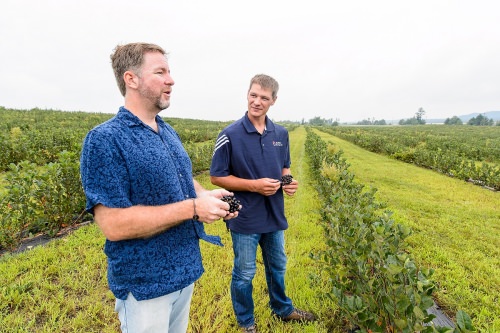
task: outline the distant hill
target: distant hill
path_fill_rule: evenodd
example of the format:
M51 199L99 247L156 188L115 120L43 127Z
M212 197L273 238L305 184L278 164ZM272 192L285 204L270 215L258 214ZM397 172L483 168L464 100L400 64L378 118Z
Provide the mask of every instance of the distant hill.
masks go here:
M500 111L488 111L490 112L478 113L473 113L465 115L462 115L458 116L462 121L463 123L467 123L470 119L476 117L481 114L489 119L493 119L495 121L500 121ZM442 119L425 119L427 124L444 123L446 119L446 118ZM454 116L451 116L447 118L451 118Z
M491 111L489 112L481 113L484 116L495 121L496 121L500 120L500 111ZM471 113L473 114L463 115L458 117L464 122L468 122L467 121L474 117L477 117L480 113Z

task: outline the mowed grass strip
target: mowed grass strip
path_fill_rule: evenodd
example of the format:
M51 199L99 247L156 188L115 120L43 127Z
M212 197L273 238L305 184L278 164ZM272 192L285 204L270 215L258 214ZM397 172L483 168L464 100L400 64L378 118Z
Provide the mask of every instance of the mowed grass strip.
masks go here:
M369 152L343 140L321 132L316 132L323 140L331 142L344 151L344 156L351 165L350 170L359 182L378 189L377 198L388 205L387 209L393 211L395 220L412 228L414 234L409 238L410 250L419 264L435 269L434 279L438 285L437 299L439 303L449 315L453 315L458 309L462 309L472 316L474 324L483 332L500 332L500 192L493 192L475 185L445 176L436 172L401 162Z

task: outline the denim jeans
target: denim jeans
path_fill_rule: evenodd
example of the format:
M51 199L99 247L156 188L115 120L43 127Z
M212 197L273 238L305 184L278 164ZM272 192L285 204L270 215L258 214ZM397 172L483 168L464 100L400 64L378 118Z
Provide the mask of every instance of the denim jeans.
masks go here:
M255 324L254 313L254 304L252 294L253 288L252 281L256 271L256 260L257 246L260 245L262 252L266 278L270 299L269 305L272 311L277 315L281 317L287 317L293 310L292 300L285 295L285 276L287 259L284 248L284 231L279 231L261 234L242 234L231 231L234 255L234 264L231 283L231 296L233 308L239 325L243 327L247 327Z
M194 283L180 290L163 296L147 300L137 301L130 292L126 300L116 299L115 310L118 313L121 324L121 331L124 333L165 333L169 332L176 333L187 331L191 299L193 293Z

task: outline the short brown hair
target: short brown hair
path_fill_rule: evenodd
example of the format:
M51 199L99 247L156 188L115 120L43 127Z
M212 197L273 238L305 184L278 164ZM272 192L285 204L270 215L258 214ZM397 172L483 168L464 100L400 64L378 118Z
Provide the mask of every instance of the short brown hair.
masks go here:
M159 52L164 55L167 53L158 45L147 43L130 43L123 45L117 45L110 56L113 70L119 88L122 95L125 96L126 88L123 76L126 71L132 71L139 76L139 70L144 62L144 54L148 52Z
M267 75L263 74L257 74L252 78L250 83L249 90L249 92L253 84L259 84L262 88L267 89L271 89L272 91L272 97L274 101L277 97L277 94L279 89L279 85L277 81L273 78Z

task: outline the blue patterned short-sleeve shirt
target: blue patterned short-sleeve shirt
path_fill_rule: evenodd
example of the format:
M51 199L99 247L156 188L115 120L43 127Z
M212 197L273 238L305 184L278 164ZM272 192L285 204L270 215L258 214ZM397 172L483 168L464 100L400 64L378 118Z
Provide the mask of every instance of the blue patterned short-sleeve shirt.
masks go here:
M129 111L122 107L115 117L91 130L85 138L81 156L81 177L87 200L86 209L92 213L97 203L112 208L124 208L137 205L152 206L168 204L196 197L192 176L192 167L191 162L176 132L157 115L156 119L159 129L158 134ZM221 245L220 238L206 235L202 223L193 220L186 221L162 233L149 238L118 241L106 241L104 250L108 259L108 282L111 290L118 299L125 299L130 291L137 300L151 299L179 290L196 281L203 274L203 269L199 244L199 238Z

